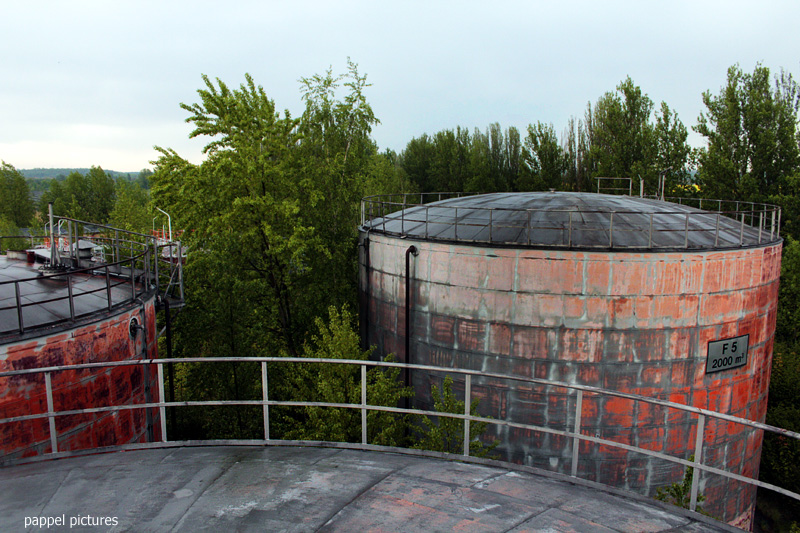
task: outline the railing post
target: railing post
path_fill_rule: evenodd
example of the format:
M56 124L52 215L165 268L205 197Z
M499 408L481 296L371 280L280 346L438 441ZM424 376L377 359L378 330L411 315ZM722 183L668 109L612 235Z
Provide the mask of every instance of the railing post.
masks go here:
M366 364L361 364L361 416L362 444L367 445L367 372L367 368Z
M72 275L68 273L67 276L68 300L69 301L70 317L71 321L75 322L75 315L74 300L72 284Z
M762 230L764 226L764 213L763 209L760 213L759 218L759 234L758 243L760 244L762 240Z
M527 211L527 243L529 247L531 243L531 211L529 208Z
M569 219L568 240L568 247L571 248L572 246L572 223L573 219L572 215L573 211L569 210L571 211L568 211Z
M167 430L166 407L163 405L166 401L163 371L163 364L156 361L157 367L157 373L159 392L159 403L163 404L159 408L159 413L161 429L161 438L162 442L167 442Z
M51 453L58 453L56 428L54 414L53 398L51 378L50 372L45 372L45 376L46 396L50 438L51 449Z
M16 304L18 319L18 323L19 333L24 333L24 327L23 316L19 283L20 282L16 281L14 283L15 288Z
M573 438L572 454L571 477L577 477L580 440L577 435L580 433L581 429L582 407L583 395L583 390L577 389L576 407L574 428L573 432L576 434Z
M76 267L76 261L79 256L77 252L78 247L77 244L77 235L74 243L75 245L73 250L72 220L68 220L68 241L70 262L72 267ZM77 266L80 267L79 263Z
M154 265L153 270L154 274L156 294L160 294L160 284L158 264L159 261L158 246L157 238L154 235L153 240L153 257Z
M178 241L177 249L178 251L178 255L176 259L177 263L179 283L179 290L181 302L185 299L184 296L184 291L183 268L183 262L182 245L181 241Z
M261 366L262 388L263 412L264 434L264 440L270 440L269 421L269 407L267 403L268 401L268 386L267 363L266 361L262 361Z
M685 248L688 248L688 244L689 224L689 214L688 211L685 215Z
M135 260L132 255L130 263L130 273L131 295L131 300L135 300L136 296L135 281L135 274L134 276L135 268Z
M107 296L108 310L110 311L112 307L112 301L110 281L109 268L106 263L105 268L106 288Z
M609 227L609 247L613 249L613 217L614 213L613 210L610 214Z
M773 208L771 214L771 223L770 236L770 240L774 240L775 226L775 208Z
M697 430L694 457L695 463L693 468L693 472L691 488L690 510L696 512L699 480L700 473L696 466L702 463L702 447L703 441L705 416L701 413L698 417Z
M741 212L740 238L740 246L744 245L743 244L743 238L745 222L745 214Z
M465 393L465 415L470 417L471 413L471 374L466 374ZM470 420L465 418L464 425L463 456L470 456Z

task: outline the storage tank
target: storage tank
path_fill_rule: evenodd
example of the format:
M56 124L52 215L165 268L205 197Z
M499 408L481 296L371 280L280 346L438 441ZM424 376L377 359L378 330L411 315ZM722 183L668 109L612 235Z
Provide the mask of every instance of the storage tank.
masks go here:
M148 269L150 258L148 244L136 243L119 230L116 235L120 240L108 263L93 262L75 257L44 268L34 260L42 254L49 258L50 251L37 248L27 253L0 256L0 372L47 367L153 358L157 357L156 304L157 289ZM158 409L124 409L115 412L85 413L55 417L53 440L48 417L0 424L0 463L57 451L64 452L161 439ZM132 405L159 401L155 365L57 371L50 373L53 411L81 410L112 405ZM5 419L47 413L49 404L44 373L0 377L0 418Z
M379 358L393 352L401 361L524 376L592 386L663 399L764 422L775 327L782 240L778 236L779 211L771 206L705 200L692 206L644 198L587 193L541 192L492 194L447 198L412 206L398 198L365 198L360 236L360 285L362 334L365 345L376 345ZM630 400L589 395L582 406L582 433L689 459L694 449L696 417ZM481 398L480 415L569 430L574 421L574 394L557 387L513 384L484 378L473 381L473 394ZM578 476L650 495L683 477L683 466L617 448L583 442ZM706 425L703 463L747 476L758 476L762 432L709 419ZM500 458L570 474L571 438L493 425L487 436L499 440ZM708 512L725 521L746 526L754 509L755 487L704 472L699 486ZM416 371L411 374L418 408L430 406L430 384L441 382L442 376Z

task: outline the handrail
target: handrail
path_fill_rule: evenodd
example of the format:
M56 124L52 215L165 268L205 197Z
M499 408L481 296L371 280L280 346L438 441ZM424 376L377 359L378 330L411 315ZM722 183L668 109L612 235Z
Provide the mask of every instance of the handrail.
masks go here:
M152 291L163 296L170 296L179 302L183 300L183 279L180 243L158 243L154 236L65 217L56 217L60 223L68 222L68 235L59 234L56 238L67 244L72 264L79 266L60 272L37 275L19 279L0 282L0 286L14 284L15 305L0 307L0 311L16 309L17 325L16 329L0 328L0 337L12 334L22 334L40 327L69 322L73 323L80 317L91 315L100 309L96 309L75 315L75 298L105 291L108 311L115 307L133 302L139 297ZM24 304L20 288L22 283L49 279L66 280L65 295ZM69 302L69 316L49 321L45 324L26 327L22 309L65 300ZM77 252L77 243L81 240L89 240L105 249L103 260L83 269L79 257L72 257L73 252ZM102 278L104 282L102 287L73 294L72 286L75 275ZM130 296L112 303L112 288L130 283ZM38 236L0 236L0 243L4 239L24 239L32 244L50 238L46 235ZM99 231L89 236L78 236L78 225L90 225ZM164 249L174 249L178 250L178 260L172 261L161 257L160 252ZM169 263L168 268L159 269L159 263Z
M572 439L571 476L578 478L579 441L584 441L613 447L662 459L694 469L691 488L690 510L697 511L699 472L703 471L777 492L800 501L800 494L774 485L704 464L703 459L704 430L706 417L730 422L800 440L800 433L722 413L660 399L584 385L490 372L425 365L410 365L403 363L362 360L286 357L210 357L195 358L150 359L56 366L0 372L0 379L26 375L44 374L47 399L47 412L0 419L0 424L48 418L52 453L58 454L58 436L54 422L56 417L80 414L110 412L135 409L159 409L162 441L167 442L166 408L188 406L216 406L245 405L262 407L264 422L264 439L244 442L272 443L269 433L269 410L270 406L327 407L357 409L361 411L361 445L367 445L367 411L375 411L448 417L464 421L464 456L469 456L469 424L478 422L560 435ZM168 402L164 401L59 411L55 410L52 400L51 374L64 371L155 364L157 368L159 399L165 399L163 372L164 365L174 363L213 363L218 362L241 362L260 363L262 379L262 400L232 400ZM697 417L694 461L582 433L583 394L618 397L683 411ZM572 429L561 429L471 415L471 379L476 376L564 388L575 393L575 417ZM367 367L401 368L463 375L465 380L464 414L372 405L367 402ZM352 365L361 367L361 404L321 402L269 400L267 363L307 363Z
M440 200L472 195L460 193L404 193L367 196L361 201L361 226L378 233L431 240L516 245L526 244L559 248L571 248L576 245L574 235L575 231L604 233L606 237L596 244L582 243L581 248L650 249L687 249L692 247L689 235L693 233L704 234L715 244L702 248L721 249L760 245L780 241L781 207L762 203L677 197L664 199L683 206L696 207L697 212L680 209L669 209L652 212L637 210L585 209L580 206L549 208L484 207L477 205L461 205L431 204ZM453 234L442 237L430 234L429 227L434 224L454 226ZM531 234L544 231L551 231L556 241L537 244ZM459 237L458 226L476 228L474 238ZM503 230L516 230L517 237L511 240L495 237ZM682 237L669 242L659 242L658 235L678 234ZM629 242L614 236L625 233L640 237ZM641 224L624 224L624 217L639 217ZM471 213L469 221L459 220L458 209ZM520 213L518 220L508 222L507 214ZM735 237L721 235L721 229L737 233ZM532 214L546 214L532 224ZM581 222L575 214L590 218L592 222ZM393 228L387 228L387 224L400 222ZM722 217L730 220L723 225ZM401 215L391 216L399 210Z

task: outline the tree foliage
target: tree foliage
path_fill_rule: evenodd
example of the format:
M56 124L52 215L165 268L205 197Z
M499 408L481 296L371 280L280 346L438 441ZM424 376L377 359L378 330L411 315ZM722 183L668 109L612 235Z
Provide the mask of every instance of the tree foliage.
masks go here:
M54 215L71 217L80 220L104 224L108 221L115 202L115 180L100 167L91 167L88 173L84 175L76 171L71 172L64 181L52 181L49 190L41 196L38 209L43 213L48 213L48 203L53 202Z
M34 208L27 183L23 175L10 164L0 161L0 218L4 218L17 227L27 227L32 220L34 213Z
M413 448L457 454L463 453L464 441L464 421L448 417L438 417L433 421L427 415L423 415L420 420L419 427L419 434ZM453 380L448 375L443 382L441 392L435 384L431 386L431 395L434 402L434 410L438 412L458 414L465 414L465 401L457 400L452 390ZM487 445L478 438L485 433L488 422L471 422L469 430L469 447L471 456L480 457L489 457L492 451L499 444L496 440ZM477 410L480 400L473 397L470 406L470 416L479 416Z
M290 378L294 386L293 397L312 402L361 404L361 368L353 365L309 364L293 365ZM353 317L346 308L340 310L331 306L327 323L318 317L315 321L316 332L304 347L303 357L318 358L366 360L373 350L361 350L359 337L354 326ZM309 406L303 408L304 414L287 434L288 438L342 442L361 442L361 413L358 409ZM404 388L398 378L400 368L385 369L374 367L367 371L367 404L374 405L396 407L402 398L412 397L413 393L410 388ZM402 446L405 442L407 417L381 411L368 411L367 416L367 443L390 446Z
M186 230L183 239L190 251L186 271L188 289L187 304L176 324L176 333L185 355L301 355L318 317L326 316L330 306L337 308L356 300L357 274L357 225L360 217L359 200L367 192L382 193L404 182L393 153L379 154L370 134L377 121L364 95L369 85L354 63L348 61L348 69L340 76L330 71L301 80L305 110L299 118L278 111L275 103L249 74L237 89L203 75L204 88L198 91L198 103L181 104L194 128L190 136L207 138L205 162L194 166L172 149L157 148L161 154L149 179L154 203L171 214L174 226ZM212 387L244 396L257 393L247 387L257 379L230 373ZM285 384L294 382L281 364L270 373L276 398L290 398L297 391ZM310 415L295 410L275 418L273 429L280 435L307 421ZM199 372L188 376L188 387L204 387L204 376ZM231 384L235 376L240 385Z
M756 65L752 74L743 72L736 64L728 69L726 85L714 96L709 90L702 95L707 110L699 116L695 130L707 139L708 147L700 150L698 178L706 195L724 199L755 200L766 195L777 194L785 184L786 177L796 172L799 160L797 130L798 88L791 76L785 74L776 79L774 89L771 85L769 68Z

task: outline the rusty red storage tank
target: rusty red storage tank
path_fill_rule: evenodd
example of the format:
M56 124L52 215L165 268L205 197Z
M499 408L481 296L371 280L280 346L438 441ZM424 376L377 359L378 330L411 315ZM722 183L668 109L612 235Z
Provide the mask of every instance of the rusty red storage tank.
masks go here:
M586 193L546 192L542 193L504 193L448 198L408 206L411 195L365 199L360 237L360 280L362 335L366 344L376 346L378 356L394 353L402 361L550 379L660 398L764 422L775 327L782 242L778 234L779 212L770 206L705 200L692 206L643 198ZM587 399L582 410L582 432L687 459L693 452L697 418L620 398ZM550 386L521 386L484 379L472 388L482 398L481 415L564 429L574 422L574 394ZM651 495L684 476L683 466L620 449L581 443L580 476ZM704 456L706 464L757 478L762 433L710 420L706 426ZM501 458L569 473L572 441L561 436L494 426L489 435L500 441ZM754 508L755 487L704 473L699 484L709 512L726 521L747 524ZM415 402L421 407L430 405L430 385L443 377L414 371ZM405 275L409 274L409 332L406 340ZM717 354L725 345L740 348L735 356Z
M107 273L101 268L52 277L39 275L38 264L0 256L0 372L81 364L156 358L157 354L156 311L156 292L153 287L138 280L131 280L130 271L118 266ZM56 371L51 373L53 411L81 410L112 405L130 405L159 401L155 365ZM114 412L85 413L55 417L56 451L63 452L149 441L160 438L158 409L125 409ZM44 373L0 377L0 419L48 413L48 403ZM0 423L0 463L52 452L50 426L47 418Z

